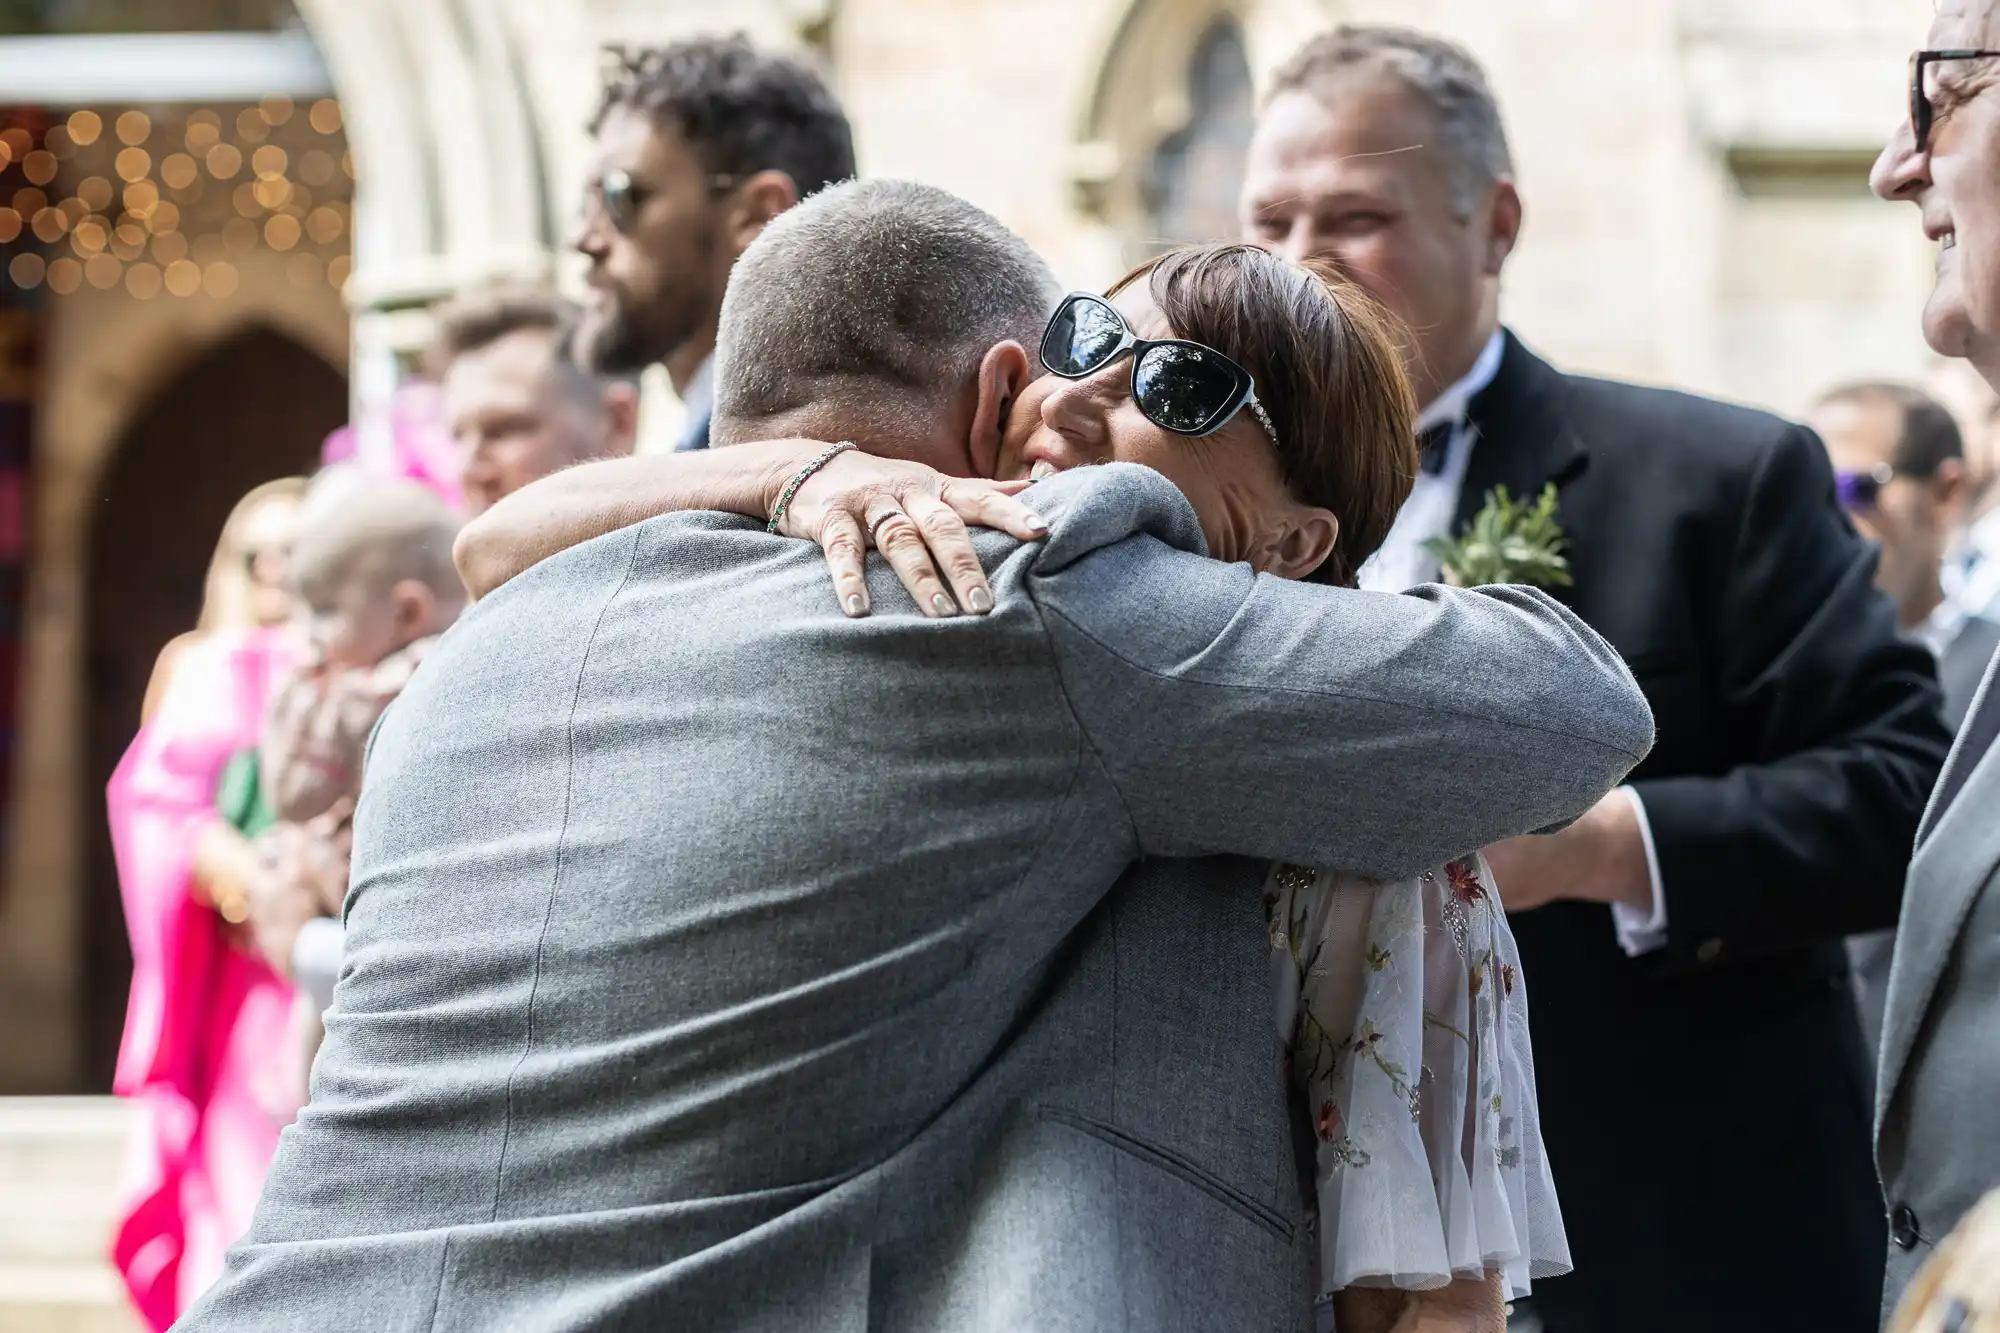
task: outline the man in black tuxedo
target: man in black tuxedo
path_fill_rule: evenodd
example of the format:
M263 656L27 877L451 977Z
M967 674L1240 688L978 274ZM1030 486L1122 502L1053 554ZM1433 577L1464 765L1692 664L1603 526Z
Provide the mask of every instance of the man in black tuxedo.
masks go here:
M1948 743L1929 654L1897 635L1894 608L1871 585L1875 557L1838 510L1824 449L1808 430L1765 414L1689 396L1567 375L1543 362L1498 323L1498 281L1523 215L1497 110L1480 68L1458 47L1406 29L1345 27L1308 43L1277 75L1252 144L1243 202L1248 234L1293 256L1328 258L1380 297L1412 330L1408 363L1424 407L1424 472L1363 584L1397 589L1438 575L1423 540L1463 528L1496 486L1527 497L1555 484L1575 585L1552 590L1624 653L1656 712L1658 745L1631 780L1563 834L1487 849L1529 976L1542 1124L1576 1262L1574 1275L1537 1283L1532 1310L1549 1333L1809 1330L1860 1333L1876 1327L1885 1222L1870 1155L1865 1065L1841 937L1894 923L1913 836Z

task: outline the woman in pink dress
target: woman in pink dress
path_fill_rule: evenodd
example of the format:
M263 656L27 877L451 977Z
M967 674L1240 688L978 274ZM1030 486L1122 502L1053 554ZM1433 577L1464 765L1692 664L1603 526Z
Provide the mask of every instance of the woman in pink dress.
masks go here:
M164 1330L221 1271L224 1251L247 1226L281 1129L298 1109L286 1066L292 989L249 950L242 929L249 881L264 870L247 837L218 810L218 789L233 757L257 745L269 697L301 655L284 568L305 487L290 479L260 487L239 502L226 524L210 571L201 626L162 652L142 727L108 784L110 823L133 959L133 985L113 1088L139 1111L129 1151L113 1255L137 1307L154 1329Z

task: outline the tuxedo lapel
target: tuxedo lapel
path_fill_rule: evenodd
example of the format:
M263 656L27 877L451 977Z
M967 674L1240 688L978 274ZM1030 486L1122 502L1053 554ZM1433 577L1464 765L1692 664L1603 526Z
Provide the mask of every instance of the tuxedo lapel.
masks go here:
M1501 362L1492 382L1471 400L1467 416L1476 436L1459 497L1452 532L1458 535L1478 514L1491 490L1503 484L1516 499L1534 498L1552 481L1560 488L1581 474L1589 459L1586 449L1570 425L1567 410L1568 388L1561 373L1533 354L1508 330Z
M1952 750L1920 826L1917 845L1908 876L1889 977L1876 1105L1877 1134L1957 938L1981 888L2000 859L2000 820L1993 817L2000 800L2000 692L1992 666Z

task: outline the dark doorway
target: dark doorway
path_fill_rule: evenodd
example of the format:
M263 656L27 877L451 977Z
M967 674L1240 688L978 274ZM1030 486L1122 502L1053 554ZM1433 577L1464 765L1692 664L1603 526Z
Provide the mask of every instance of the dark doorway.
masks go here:
M104 806L104 787L136 730L143 693L157 655L170 639L194 626L200 612L205 573L227 515L238 498L261 482L314 470L324 437L347 419L346 379L313 353L276 331L250 327L207 350L140 410L109 460L91 516L84 664L87 693L83 809L84 1067L90 1091L108 1091L124 1018L131 965Z

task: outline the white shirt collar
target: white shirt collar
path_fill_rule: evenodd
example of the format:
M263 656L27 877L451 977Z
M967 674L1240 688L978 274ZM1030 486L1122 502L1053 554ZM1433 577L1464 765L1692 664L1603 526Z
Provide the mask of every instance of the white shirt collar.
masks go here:
M1490 384L1497 373L1504 351L1505 340L1503 331L1497 327L1466 374L1445 389L1420 413L1416 423L1418 433L1437 425L1465 420L1470 401Z
M706 416L711 409L713 396L713 370L714 358L712 354L703 361L689 381L684 392L680 395L686 417L690 421Z
M1912 636L1930 648L1934 656L1941 658L1964 627L1968 615L1962 608L1946 597L1930 614L1926 619L1911 632Z

